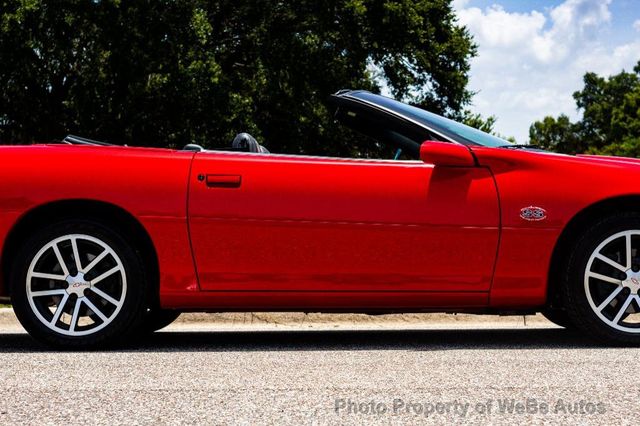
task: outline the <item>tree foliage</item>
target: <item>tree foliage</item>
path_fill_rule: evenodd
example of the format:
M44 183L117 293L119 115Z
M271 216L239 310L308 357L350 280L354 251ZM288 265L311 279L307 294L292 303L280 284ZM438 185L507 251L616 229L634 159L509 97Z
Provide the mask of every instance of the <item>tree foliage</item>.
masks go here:
M367 150L357 139L345 144L346 133L335 126L327 103L329 94L343 88L362 88L379 92L383 87L396 97L436 112L459 118L471 95L467 89L469 61L476 51L467 29L458 25L449 0L304 0L293 2L269 0L136 0L132 1L72 0L53 2L42 0L0 0L0 141L21 142L56 139L70 133L122 143L151 146L179 146L192 141L208 147L229 145L234 134L247 130L274 151L358 156Z
M633 72L625 72L605 78L592 73L585 74L583 90L573 93L577 106L582 113L582 119L574 123L564 114L556 118L548 116L541 121L535 122L530 128L530 139L532 143L557 152L570 153L593 153L640 157L640 61Z
M506 136L497 132L494 128L497 121L496 116L492 115L485 118L481 114L477 113L473 113L469 110L465 110L462 117L460 121L464 124L482 131L504 139L506 141L516 144L517 142L514 136Z
M498 118L492 115L486 118L484 118L481 114L477 113L473 113L469 110L465 110L462 122L467 125L487 133L494 133L494 127Z

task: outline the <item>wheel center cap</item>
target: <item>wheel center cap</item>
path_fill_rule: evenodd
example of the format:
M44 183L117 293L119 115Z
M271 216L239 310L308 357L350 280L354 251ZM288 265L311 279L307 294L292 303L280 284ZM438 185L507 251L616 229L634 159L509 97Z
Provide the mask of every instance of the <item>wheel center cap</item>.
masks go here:
M629 288L632 294L638 294L640 290L640 272L635 272L631 270L626 271L627 279L622 282L623 286Z
M78 298L84 297L85 290L91 287L91 283L88 281L86 281L83 273L78 272L76 276L68 276L66 279L68 286L66 290L68 294L76 294Z

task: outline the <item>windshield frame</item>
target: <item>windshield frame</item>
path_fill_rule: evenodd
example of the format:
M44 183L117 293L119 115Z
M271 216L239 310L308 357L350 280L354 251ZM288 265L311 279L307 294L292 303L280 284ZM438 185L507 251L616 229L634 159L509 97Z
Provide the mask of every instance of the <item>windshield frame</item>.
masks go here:
M347 91L349 92L339 93L334 96L346 98L359 102L374 108L382 110L422 128L446 142L452 142L467 146L500 147L508 146L512 145L509 141L439 115L428 111L396 100L391 98L365 91ZM470 138L468 133L475 134L484 138L494 141L493 144L482 143L475 139ZM395 104L400 104L405 109L409 108L416 111L410 115L398 108L394 108ZM453 130L448 126L446 127L441 124L451 124L451 127L458 127L466 132L467 135L459 134L461 133Z

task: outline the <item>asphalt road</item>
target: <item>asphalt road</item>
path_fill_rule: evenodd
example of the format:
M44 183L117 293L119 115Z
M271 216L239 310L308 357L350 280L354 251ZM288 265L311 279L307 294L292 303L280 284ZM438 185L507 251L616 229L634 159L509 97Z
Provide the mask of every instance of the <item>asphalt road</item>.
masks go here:
M457 422L504 424L534 423L635 424L640 410L640 349L602 348L564 329L539 326L497 329L505 325L467 324L461 329L448 329L452 324L430 325L428 329L403 329L385 328L350 330L327 327L321 330L274 327L243 327L231 329L207 324L195 326L176 326L140 342L136 349L122 349L110 352L50 352L14 328L0 328L0 424L229 424L403 424Z

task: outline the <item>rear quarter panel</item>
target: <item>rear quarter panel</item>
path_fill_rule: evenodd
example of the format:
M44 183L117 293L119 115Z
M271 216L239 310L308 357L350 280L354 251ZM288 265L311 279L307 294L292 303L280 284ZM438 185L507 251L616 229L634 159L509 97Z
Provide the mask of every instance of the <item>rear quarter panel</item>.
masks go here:
M61 200L94 200L113 204L127 211L137 219L147 231L155 245L161 270L161 298L174 291L197 290L197 281L190 252L186 215L186 202L189 171L193 153L158 149L44 145L42 146L0 147L0 246L4 243L7 235L20 218L34 208Z

